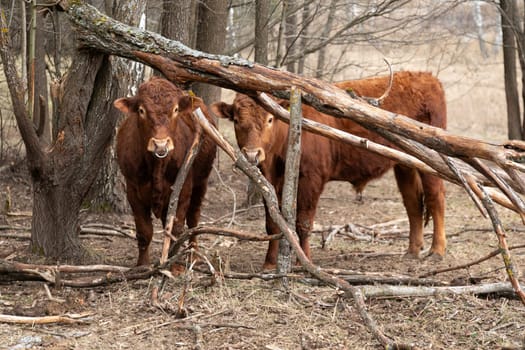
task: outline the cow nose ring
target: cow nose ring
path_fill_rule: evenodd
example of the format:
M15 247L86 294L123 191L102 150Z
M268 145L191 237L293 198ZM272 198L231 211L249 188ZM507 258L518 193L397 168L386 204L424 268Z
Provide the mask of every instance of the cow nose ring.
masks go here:
M168 153L169 153L167 149L164 149L164 152L160 153L159 153L158 149L157 151L156 149L154 153L157 158L162 159L166 157L167 157Z

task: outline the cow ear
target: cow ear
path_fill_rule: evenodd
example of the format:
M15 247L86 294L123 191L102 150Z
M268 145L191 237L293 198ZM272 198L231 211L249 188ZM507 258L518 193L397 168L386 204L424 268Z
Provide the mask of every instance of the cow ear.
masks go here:
M113 102L113 104L116 108L125 113L129 113L131 108L131 102L129 98L119 98Z
M181 97L178 101L178 111L179 113L184 112L191 112L202 104L202 100L198 97L189 95L186 95Z
M234 118L233 111L233 105L228 104L224 102L216 102L211 105L211 109L214 114L218 117L228 119L232 122Z

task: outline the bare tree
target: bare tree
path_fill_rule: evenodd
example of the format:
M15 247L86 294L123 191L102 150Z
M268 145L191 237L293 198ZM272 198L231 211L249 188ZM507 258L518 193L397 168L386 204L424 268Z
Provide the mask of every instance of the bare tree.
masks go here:
M14 33L9 28L6 17L2 15L1 47L0 52L5 75L8 83L15 117L26 148L28 166L31 177L33 192L33 207L31 241L31 248L33 252L61 261L75 260L88 261L94 258L93 254L84 248L79 239L79 211L103 161L119 115L112 108L112 101L124 86L127 90L127 82L122 82L123 67L119 67L118 60L107 55L91 51L75 51L71 58L71 66L61 82L57 84L55 102L59 102L55 113L51 117L57 120L58 133L50 146L40 140L28 114L24 99L24 92L27 88L18 71L15 48L11 44ZM132 10L139 8L140 1L124 1L114 6L121 10L115 15L125 22L138 17ZM50 6L49 11L57 10ZM44 60L43 56L35 59Z

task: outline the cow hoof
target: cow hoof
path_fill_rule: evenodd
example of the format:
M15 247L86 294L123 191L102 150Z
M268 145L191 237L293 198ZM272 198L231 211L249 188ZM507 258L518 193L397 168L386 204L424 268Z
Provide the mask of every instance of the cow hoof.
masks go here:
M177 263L174 263L171 268L171 272L174 277L182 275L185 271L185 266L182 265Z
M425 260L433 262L439 262L443 261L444 258L443 255L437 254L439 253L431 252L425 257Z
M419 260L420 258L419 254L410 252L408 252L404 254L403 258L409 260Z
M263 265L262 269L263 271L276 270L276 264L272 263L266 263L266 261Z

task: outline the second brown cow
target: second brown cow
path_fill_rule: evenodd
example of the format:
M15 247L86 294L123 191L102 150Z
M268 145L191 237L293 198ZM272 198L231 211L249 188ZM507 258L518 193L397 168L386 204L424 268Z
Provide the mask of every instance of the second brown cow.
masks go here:
M137 96L117 99L113 104L128 116L120 126L117 136L117 158L120 169L126 180L127 197L134 215L138 245L138 254L137 265L149 264L150 260L148 250L153 234L152 213L166 225L170 195L179 170L194 139L195 134L190 114L199 106L208 117L206 106L202 100L183 91L167 80L155 77L140 85ZM185 222L190 227L197 226L200 216L200 209L207 187L208 177L211 171L216 151L216 144L204 134L200 149L188 174L180 194L172 233L180 233Z
M431 215L434 227L432 244L429 255L434 258L444 257L446 246L446 239L444 226L445 190L441 179L398 164L393 161L361 149L305 131L302 135L302 150L298 188L296 228L303 251L310 259L309 235L312 227L318 201L327 181L349 181L359 193L369 181L380 177L392 168L408 215L410 229L407 256L417 258L423 247L423 227ZM280 201L282 191L288 131L288 125L267 112L246 95L237 94L232 105L220 102L214 104L211 109L219 116L233 121L238 145L249 161L258 164L263 174L274 186ZM418 121L446 129L446 105L444 92L438 79L426 72L399 72L394 75L391 91L381 104L382 109L405 115ZM338 119L322 113L309 106L303 106L303 117L307 118L373 141L389 145L383 138L347 119ZM335 85L360 96L375 97L386 91L389 84L389 76L341 82ZM274 268L277 259L278 241L272 241L269 245L263 268ZM280 233L278 228L266 213L266 230L268 234ZM281 101L285 106L288 101Z

